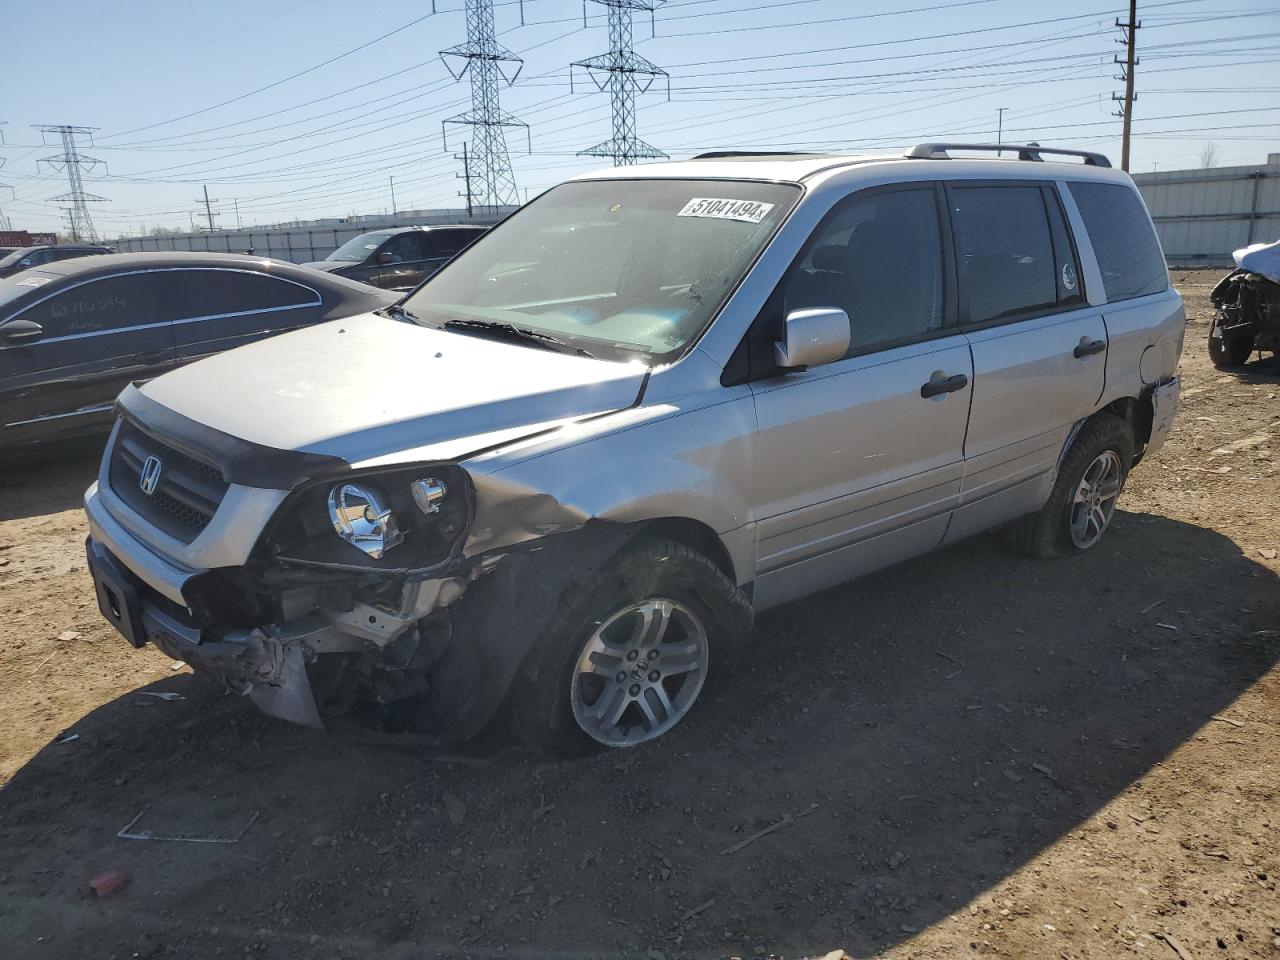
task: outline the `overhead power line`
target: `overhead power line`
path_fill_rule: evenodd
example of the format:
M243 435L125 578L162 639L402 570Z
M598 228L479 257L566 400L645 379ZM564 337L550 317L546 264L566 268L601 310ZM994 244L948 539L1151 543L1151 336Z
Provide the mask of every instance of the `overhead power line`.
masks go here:
M390 31L305 69L250 91L206 107L164 120L133 128L110 135L104 139L119 137L167 125L212 111L277 87L343 59L408 29L435 15L434 11L416 18Z

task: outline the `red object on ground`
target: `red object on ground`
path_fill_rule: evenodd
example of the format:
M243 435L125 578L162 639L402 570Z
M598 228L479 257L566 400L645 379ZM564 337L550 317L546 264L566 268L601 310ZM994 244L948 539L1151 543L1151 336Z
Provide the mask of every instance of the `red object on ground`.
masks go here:
M99 874L89 881L89 885L95 896L102 898L114 894L127 884L129 878L122 870L112 869Z

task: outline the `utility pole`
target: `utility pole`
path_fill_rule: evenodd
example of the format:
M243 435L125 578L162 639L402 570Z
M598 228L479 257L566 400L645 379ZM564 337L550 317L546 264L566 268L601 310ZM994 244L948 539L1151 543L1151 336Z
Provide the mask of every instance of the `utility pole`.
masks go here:
M467 219L473 219L473 191L471 170L467 144L464 140L461 157L455 155L455 159L460 159L463 165L463 172L459 177L464 180L465 192L459 195L466 198Z
M391 199L391 211L393 219L397 214L397 207L394 186L394 176L389 176Z
M71 205L64 210L68 220L69 232L73 241L96 241L98 236L89 213L88 202L105 202L107 198L87 193L83 185L83 172L101 165L102 161L79 152L76 141L76 135L89 136L98 128L68 125L47 125L35 124L34 128L41 131L43 138L54 132L59 135L62 146L62 154L39 159L38 163L44 163L67 174L69 186L69 192L49 199L55 202L66 202Z
M205 209L209 232L213 232L215 229L214 215L212 211L211 204L219 201L216 198L212 200L208 197L207 184L203 188L203 204ZM196 202L201 202L198 198Z
M241 218L238 209L238 198L233 198L233 203L236 221L237 229L238 230L242 229Z
M1134 88L1135 82L1135 68L1141 62L1136 56L1136 32L1142 25L1137 19L1137 0L1129 0L1129 13L1127 23L1121 23L1118 17L1115 24L1122 32L1124 40L1116 41L1126 46L1126 56L1123 62L1118 55L1114 59L1115 64L1121 64L1121 73L1117 78L1125 81L1125 91L1123 97L1117 94L1112 94L1113 101L1122 101L1124 108L1114 114L1123 118L1121 168L1127 172L1130 164L1131 129L1133 114L1133 105L1137 98Z
M997 144L998 147L1002 145L1003 141L1002 135L1003 119L1003 113L1009 108L1005 107L998 107L998 121ZM998 149L997 154L998 157L1002 156L1002 151Z
M575 67L584 69L600 91L610 90L612 105L612 135L610 139L579 152L577 156L612 157L615 166L634 165L638 160L667 158L667 154L638 138L636 130L636 94L647 92L658 77L667 77L669 100L670 82L667 72L633 50L632 15L637 10L652 13L666 0L592 0L607 7L610 49L607 53L570 64L571 94L573 90L573 71Z
M444 146L447 153L447 132L450 124L472 126L472 145L477 178L481 188L476 194L476 205L496 216L498 207L518 204L518 193L505 139L505 128L522 127L528 136L528 125L500 107L500 89L504 81L508 86L514 83L523 65L522 58L497 42L494 23L493 0L466 0L467 42L440 52L442 60L456 81L469 73L471 93L471 109L443 122Z

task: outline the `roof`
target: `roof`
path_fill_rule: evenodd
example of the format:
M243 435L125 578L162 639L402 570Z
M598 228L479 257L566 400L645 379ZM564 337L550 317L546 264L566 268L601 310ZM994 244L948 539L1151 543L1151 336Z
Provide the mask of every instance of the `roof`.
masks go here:
M256 271L294 273L304 268L292 263L267 257L207 252L185 252L175 251L110 254L56 261L33 268L44 274L63 276L89 277L123 270L158 269L169 267L250 267ZM309 277L312 271L306 271Z
M434 225L412 225L400 227L382 227L367 231L359 236L385 235L389 236L405 232L418 231L430 231L447 229L454 230L459 229L464 230L485 231L489 229L488 225L470 224L436 224Z
M912 178L918 178L921 166L937 170L937 178L982 176L1003 177L1015 172L1018 178L1030 177L1038 179L1073 178L1115 180L1128 178L1118 170L1081 163L1046 160L1020 160L1014 155L1000 157L908 158L902 153L771 153L767 152L739 153L725 151L694 159L612 168L579 175L575 180L658 178L665 179L731 179L800 183L821 174L861 167L875 167L878 172L888 166L899 166L912 171ZM1017 145L1007 145L1005 150L1017 150Z

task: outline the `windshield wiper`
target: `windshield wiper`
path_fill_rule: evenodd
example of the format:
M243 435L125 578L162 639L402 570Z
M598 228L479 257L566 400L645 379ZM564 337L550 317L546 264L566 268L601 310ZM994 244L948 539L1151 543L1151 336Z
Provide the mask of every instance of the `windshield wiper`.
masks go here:
M447 321L442 325L446 329L470 330L495 333L510 339L528 343L558 352L574 354L589 357L593 355L581 347L564 342L549 334L500 321L455 318Z
M415 314L405 308L401 304L397 303L388 306L373 312L396 319L406 319L416 323L420 323L420 318Z

